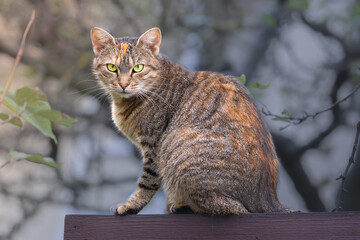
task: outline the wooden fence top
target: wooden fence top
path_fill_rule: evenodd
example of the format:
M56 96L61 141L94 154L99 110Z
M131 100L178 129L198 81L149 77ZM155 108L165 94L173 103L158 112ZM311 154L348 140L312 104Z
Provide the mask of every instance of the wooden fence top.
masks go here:
M201 215L135 215L120 217L122 216L66 215L65 222L64 240L105 240L128 239L261 239L347 239L360 239L360 212L340 212L338 213L302 213L280 214L246 214L238 216L218 217L213 217Z

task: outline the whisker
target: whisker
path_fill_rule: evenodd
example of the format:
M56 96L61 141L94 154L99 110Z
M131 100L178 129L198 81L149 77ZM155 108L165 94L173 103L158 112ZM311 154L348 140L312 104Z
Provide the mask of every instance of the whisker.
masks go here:
M146 89L142 89L144 93L145 92L149 94L153 94L153 96L157 97L168 107L170 108L168 109L175 110L173 107L174 106L169 105L163 97L157 93Z
M93 93L97 91L99 91L102 89L98 86L95 86L87 88L80 90L76 90L65 93L68 95L83 94L89 94Z
M98 93L94 94L95 95L89 94L92 92L88 92L88 94L81 94L75 98L74 102L78 102L84 95L88 95L97 99L102 106L105 104L104 98L105 100L108 95L108 93L102 89L101 88L97 88L95 92L95 90L91 91L94 92L94 93L98 91L99 91Z
M146 94L147 93L143 91L145 89L141 89L143 90L141 92L140 90L140 95L142 96L147 100L154 106L158 108L160 111L160 108L152 98L151 100L151 97Z

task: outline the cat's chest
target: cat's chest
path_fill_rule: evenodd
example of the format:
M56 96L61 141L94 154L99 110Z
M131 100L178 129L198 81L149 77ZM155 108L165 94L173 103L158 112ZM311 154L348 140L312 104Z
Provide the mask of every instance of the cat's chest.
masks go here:
M132 109L131 106L124 105L113 103L112 106L112 117L113 121L119 130L130 140L135 144L138 145L139 139L139 138L142 134L139 130L139 120L136 116L135 111L137 111L137 109L136 108Z
M113 103L112 106L112 117L114 122L120 131L131 141L139 148L143 148L142 144L143 145L156 145L156 139L158 139L163 132L164 126L162 125L166 124L166 117L161 112L157 111L146 105L124 105Z

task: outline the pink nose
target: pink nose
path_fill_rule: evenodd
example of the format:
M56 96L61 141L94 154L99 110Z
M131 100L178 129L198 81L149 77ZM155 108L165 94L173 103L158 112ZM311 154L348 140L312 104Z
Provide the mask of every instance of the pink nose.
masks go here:
M119 84L124 91L125 89L125 88L129 86L129 83L119 83Z

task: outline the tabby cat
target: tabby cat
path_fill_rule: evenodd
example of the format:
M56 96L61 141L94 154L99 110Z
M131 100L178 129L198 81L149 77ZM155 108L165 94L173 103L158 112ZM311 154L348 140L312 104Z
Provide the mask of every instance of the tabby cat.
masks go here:
M176 213L186 209L193 212L214 215L228 215L255 212L271 212L292 211L279 203L276 192L278 180L278 162L271 136L247 89L233 77L211 72L192 72L180 65L172 63L169 59L160 54L161 34L160 29L154 28L147 31L138 38L129 37L115 38L103 29L94 28L90 31L94 54L93 69L102 87L111 96L112 110L112 118L119 130L139 148L143 157L143 170L135 192L126 203L117 205L115 213L119 215L136 214L147 205L159 188L163 187L167 195L166 211Z

